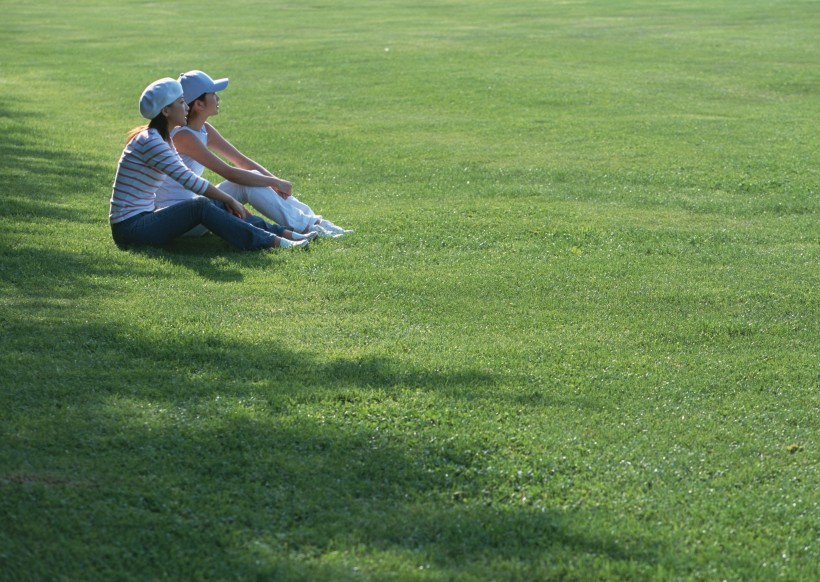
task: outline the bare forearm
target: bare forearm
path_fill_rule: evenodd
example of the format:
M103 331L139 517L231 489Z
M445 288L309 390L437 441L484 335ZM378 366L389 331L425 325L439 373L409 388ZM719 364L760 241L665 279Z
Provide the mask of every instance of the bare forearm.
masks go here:
M280 187L282 180L269 173L263 174L244 169L237 168L233 168L227 171L223 177L232 182L246 186L259 187L271 187L275 189Z
M208 188L204 194L207 197L220 202L227 203L228 199L233 198L215 186L211 184L208 187Z
M266 176L271 177L275 176L263 166L250 159L245 158L241 164L237 164L239 168L250 171L254 171Z
M233 168L224 173L223 177L230 181L241 185L255 187L270 187L276 191L289 196L291 192L291 186L290 182L281 179L269 173L265 176L255 172L238 168Z
M212 184L209 184L208 188L205 193L206 196L214 200L224 203L230 213L243 219L247 214L247 212L243 205L238 201Z

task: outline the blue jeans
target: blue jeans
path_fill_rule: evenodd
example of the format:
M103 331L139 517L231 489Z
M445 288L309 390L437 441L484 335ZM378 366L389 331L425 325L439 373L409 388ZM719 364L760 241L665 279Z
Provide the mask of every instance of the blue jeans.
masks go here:
M243 250L255 250L272 247L275 239L285 231L284 227L269 223L256 216L243 220L231 214L219 203L215 203L202 195L193 199L178 203L164 209L147 212L111 225L113 239L118 246L139 245L164 246L199 224L203 225L226 241Z

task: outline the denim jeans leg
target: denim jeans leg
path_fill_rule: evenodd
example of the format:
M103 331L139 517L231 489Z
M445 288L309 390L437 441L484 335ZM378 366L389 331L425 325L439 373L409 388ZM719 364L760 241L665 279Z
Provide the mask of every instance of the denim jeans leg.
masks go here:
M196 198L178 203L163 209L142 214L123 222L112 225L112 234L116 244L120 246L135 245L164 246L199 224L203 224L215 234L242 250L254 250L272 247L275 239L275 232L254 226L250 223L236 217L214 204L207 197L197 196Z
M200 217L201 213L193 199L152 212L147 212L122 222L112 225L112 234L116 244L120 246L135 245L164 246L202 222Z
M277 236L281 236L287 229L283 226L273 223L269 223L260 217L255 215L250 215L245 220L250 224L258 228L274 234Z
M258 227L252 223L241 219L233 215L208 199L202 199L201 223L214 233L235 246L243 250L256 250L266 248L271 248L276 237L276 231Z
M287 228L278 224L268 222L258 216L251 214L246 216L244 220L253 226L281 237L284 232ZM212 201L212 203L218 207L227 211L227 208L223 202Z

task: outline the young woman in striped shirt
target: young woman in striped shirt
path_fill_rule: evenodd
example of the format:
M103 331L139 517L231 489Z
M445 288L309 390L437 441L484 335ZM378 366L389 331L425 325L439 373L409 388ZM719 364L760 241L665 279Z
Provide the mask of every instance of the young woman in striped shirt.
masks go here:
M179 125L184 125L188 111L179 82L170 78L163 78L149 85L140 97L140 112L150 123L132 130L120 160L114 182L109 217L114 241L118 246L139 245L163 246L198 225L202 225L241 250L253 250L280 247L301 247L307 245L310 236L298 234L249 214L242 204L193 172L183 164L170 139L170 130ZM197 195L183 203L159 210L155 206L156 193L166 175Z

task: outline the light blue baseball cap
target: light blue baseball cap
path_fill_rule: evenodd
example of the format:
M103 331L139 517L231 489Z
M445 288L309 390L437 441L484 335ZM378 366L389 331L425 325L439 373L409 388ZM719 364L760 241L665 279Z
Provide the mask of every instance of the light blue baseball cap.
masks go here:
M223 90L228 86L229 78L214 80L208 75L202 71L197 70L193 70L180 75L179 80L184 92L184 98L185 102L190 104L191 102L204 94Z
M183 88L177 80L167 77L153 82L144 90L140 98L139 106L141 115L147 119L151 120L158 115L163 108L170 105L183 94Z

